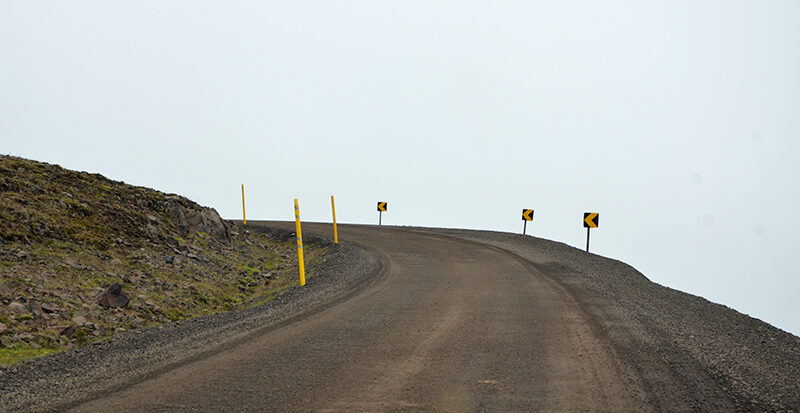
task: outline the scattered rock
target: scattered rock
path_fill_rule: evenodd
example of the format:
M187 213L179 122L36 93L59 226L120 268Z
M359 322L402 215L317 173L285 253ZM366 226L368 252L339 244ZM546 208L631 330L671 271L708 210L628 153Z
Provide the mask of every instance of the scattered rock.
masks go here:
M250 258L273 261L278 252L286 252L279 240L264 247L261 243L244 235L244 229L221 219L216 211L176 195L169 195L108 180L104 177L65 170L59 167L0 155L0 194L12 201L9 223L12 231L0 238L0 319L3 323L0 337L0 349L13 345L12 338L23 330L36 336L34 341L44 346L72 347L84 342L84 335L110 336L122 326L143 326L150 322L169 323L167 315L176 308L186 315L215 310L215 304L203 300L200 311L193 311L199 306L186 293L215 296L217 288L228 288L239 284L251 287L265 283L264 275L250 274L254 279L239 283L234 274L241 263ZM15 174L18 163L35 164L36 174ZM92 222L100 225L78 225L83 217L92 217ZM101 278L108 288L95 288ZM107 285L118 281L122 286ZM238 297L243 304L247 297Z
M53 305L48 303L42 303L40 306L42 311L49 314L55 313L59 311L59 309Z
M96 301L99 305L105 308L125 308L130 301L129 297L122 292L122 285L118 283L114 283L103 291L97 298Z
M9 298L13 295L13 291L9 288L3 284L0 284L0 299Z
M60 329L59 334L68 338L72 337L76 331L75 327L71 325L69 326L65 326Z
M32 313L36 316L42 316L43 312L43 310L41 304L35 301L30 301L28 306L31 313Z
M7 310L13 315L23 314L27 312L24 304L21 303L17 301L13 301L7 306Z
M79 264L75 258L70 257L65 259L64 260L64 264L65 264L69 267L74 269L81 270L87 269L88 268L84 266L80 264Z
M12 339L14 341L25 341L32 340L35 338L32 334L28 333L21 333L23 334L18 334L13 336Z
M183 235L187 235L191 232L204 232L219 240L228 240L229 236L228 227L215 210L208 208L186 208L179 200L170 200L167 205L166 210L167 214Z
M8 329L6 324L2 323L0 323L0 334L4 333Z
M159 232L157 227L151 224L148 224L146 227L146 232L150 235L158 235Z

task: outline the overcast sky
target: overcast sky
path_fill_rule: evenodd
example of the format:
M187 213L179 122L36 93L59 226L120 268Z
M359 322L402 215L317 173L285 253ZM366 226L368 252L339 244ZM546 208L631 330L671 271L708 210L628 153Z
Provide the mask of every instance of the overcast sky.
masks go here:
M586 236L581 224L583 211L600 212L600 228L592 232L592 251L630 263L655 282L708 298L800 335L800 277L796 265L800 233L800 138L800 1L599 1L595 2L535 1L253 1L129 1L33 2L0 0L0 151L180 194L218 210L225 218L241 218L240 184L246 184L249 218L292 220L292 198L299 197L304 220L330 220L329 195L336 195L339 222L377 223L376 201L389 201L384 224L522 231L521 208L536 209L529 233L583 248Z

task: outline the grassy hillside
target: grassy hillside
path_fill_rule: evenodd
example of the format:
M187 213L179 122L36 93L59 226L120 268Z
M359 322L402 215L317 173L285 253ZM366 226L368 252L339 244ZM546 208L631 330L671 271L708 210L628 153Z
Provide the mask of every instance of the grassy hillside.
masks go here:
M297 282L297 263L292 241L251 233L238 226L222 220L214 209L202 207L185 198L110 180L100 175L67 170L58 166L7 156L0 156L0 364L7 364L24 358L61 350L108 337L114 333L154 324L167 323L199 315L236 309L267 301ZM97 302L98 294L116 282L130 299L126 307L106 308ZM315 260L325 250L311 247L306 250L306 262Z

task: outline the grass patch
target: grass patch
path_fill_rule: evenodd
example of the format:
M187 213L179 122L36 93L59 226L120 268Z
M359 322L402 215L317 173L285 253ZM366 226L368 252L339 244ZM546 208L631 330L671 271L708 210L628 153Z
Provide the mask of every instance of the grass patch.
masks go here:
M245 265L243 265L239 267L240 270L245 272L248 274L246 275L251 275L256 272L257 272L261 271L257 268L252 267Z
M6 366L20 362L30 358L39 357L54 353L58 351L57 349L41 348L37 349L32 347L24 346L26 347L14 348L0 348L0 365Z
M247 308L254 307L265 304L272 301L279 296L277 292L272 292L274 293L263 295L265 296L258 297L251 302L252 303L247 306Z

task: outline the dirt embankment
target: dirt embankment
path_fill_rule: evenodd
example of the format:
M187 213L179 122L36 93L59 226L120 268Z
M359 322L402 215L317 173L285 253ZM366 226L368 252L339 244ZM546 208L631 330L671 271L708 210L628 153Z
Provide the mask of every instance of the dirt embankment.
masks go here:
M222 220L215 210L201 206L183 197L113 181L99 175L67 170L59 166L0 155L0 366L110 337L117 333L150 325L168 323L200 315L242 308L271 300L296 282L296 258L291 240L271 234L253 234L237 225ZM312 263L326 247L310 245L305 258ZM105 298L98 300L100 293L115 284Z

